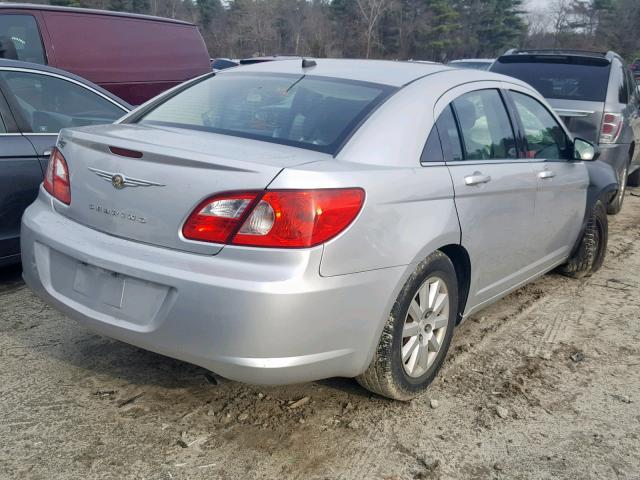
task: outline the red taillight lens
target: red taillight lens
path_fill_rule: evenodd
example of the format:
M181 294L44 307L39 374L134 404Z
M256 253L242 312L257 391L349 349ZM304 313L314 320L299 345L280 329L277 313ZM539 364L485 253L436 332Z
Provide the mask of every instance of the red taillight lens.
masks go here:
M599 143L615 143L618 139L622 129L623 123L623 118L621 114L613 113L604 113L603 118L600 135Z
M54 147L51 154L45 175L43 183L45 190L57 199L65 204L69 205L71 201L70 184L69 170L65 159L60 151Z
M251 192L217 195L201 203L189 217L183 228L183 236L188 239L247 246L285 248L301 248L314 246L326 242L346 229L358 214L364 202L365 194L363 190L358 188L343 189L291 190L269 191L261 193Z
M348 189L267 191L231 242L232 244L253 246L298 248L309 247L323 243L339 234L353 221L361 209L364 199L364 190L357 189Z
M248 207L254 203L261 192L242 192L217 195L200 203L186 221L182 230L183 235L186 239L218 243L227 243L230 237L239 227L248 212Z

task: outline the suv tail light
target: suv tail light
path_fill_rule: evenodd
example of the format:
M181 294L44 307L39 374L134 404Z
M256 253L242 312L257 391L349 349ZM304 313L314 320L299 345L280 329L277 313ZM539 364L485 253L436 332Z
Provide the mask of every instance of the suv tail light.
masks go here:
M366 194L359 188L342 189L290 190L277 190L262 192L244 192L216 195L200 203L186 221L182 230L183 236L188 239L208 242L261 247L290 248L301 248L310 247L326 242L346 229L360 212Z
M621 114L604 112L601 130L599 142L607 144L614 143L618 140L623 124L623 118Z
M69 170L65 159L60 151L54 147L51 154L48 164L43 183L44 189L55 198L64 203L69 205L71 201L70 184Z

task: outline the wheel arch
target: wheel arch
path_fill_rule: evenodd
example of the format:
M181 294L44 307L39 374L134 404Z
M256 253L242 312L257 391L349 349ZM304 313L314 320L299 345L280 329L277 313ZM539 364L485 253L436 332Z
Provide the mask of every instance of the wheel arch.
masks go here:
M588 171L589 179L583 223L570 255L571 256L577 251L586 228L590 213L598 200L601 200L607 206L612 197L618 191L619 186L616 174L612 166L606 163L599 161L592 161L590 162L585 162Z
M450 259L454 266L458 283L458 317L456 324L460 323L463 317L469 293L471 276L471 264L469 255L466 249L462 246L458 244L449 244L438 249L445 254Z

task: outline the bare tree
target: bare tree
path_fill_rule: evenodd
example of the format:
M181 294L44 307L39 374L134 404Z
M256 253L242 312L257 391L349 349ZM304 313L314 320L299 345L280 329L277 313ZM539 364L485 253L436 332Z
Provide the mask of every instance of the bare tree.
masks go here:
M366 46L366 50L365 58L370 58L371 50L371 45L378 25L384 13L391 7L393 0L355 0L362 17L362 20L366 28L365 34Z
M554 47L558 47L560 42L561 36L564 32L566 32L570 25L570 19L572 11L572 0L554 0L549 8L548 12L551 19L554 36Z

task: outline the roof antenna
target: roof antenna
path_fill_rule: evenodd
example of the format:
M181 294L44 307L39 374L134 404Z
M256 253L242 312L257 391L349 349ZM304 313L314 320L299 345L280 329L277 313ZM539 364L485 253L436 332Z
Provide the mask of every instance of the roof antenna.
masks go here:
M302 58L302 67L303 69L310 68L317 66L317 65L316 61L312 60L308 60L304 58Z

